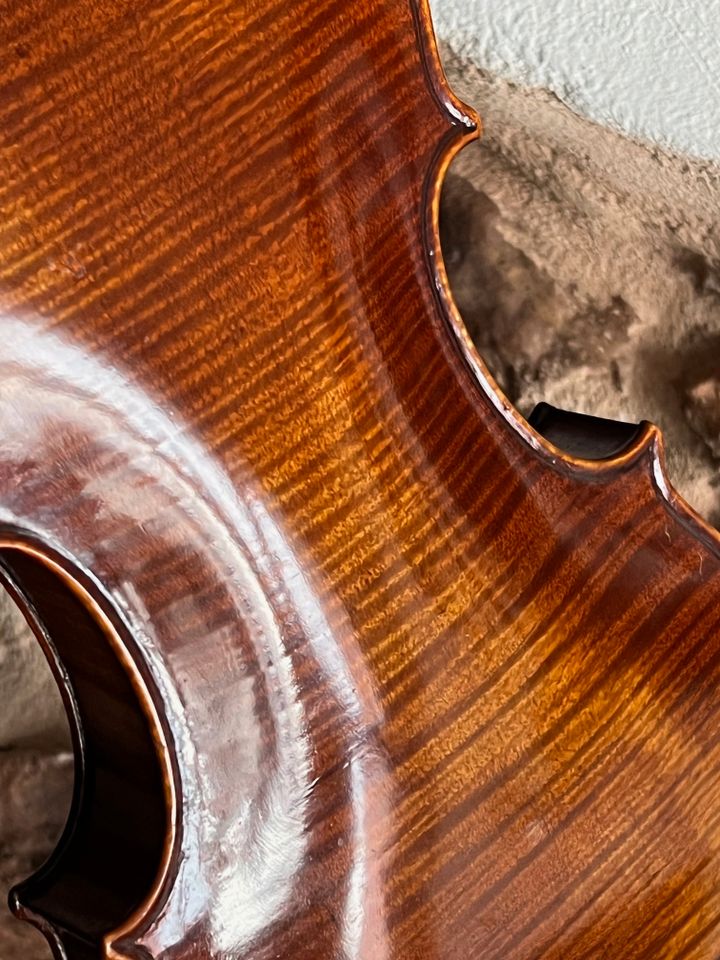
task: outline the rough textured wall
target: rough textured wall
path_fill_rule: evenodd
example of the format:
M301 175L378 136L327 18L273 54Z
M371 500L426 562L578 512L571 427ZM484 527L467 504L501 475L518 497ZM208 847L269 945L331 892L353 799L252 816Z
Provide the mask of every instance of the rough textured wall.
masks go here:
M46 747L16 747L10 750L0 749L0 890L2 894L2 911L0 915L0 960L50 960L50 950L42 935L27 924L14 919L5 905L6 894L11 885L26 877L42 863L53 846L63 826L70 799L73 760L68 750L56 750L51 739ZM42 670L25 676L25 688L32 688L46 672ZM12 650L11 640L6 633L2 638L2 645ZM0 603L3 609L8 602L3 598ZM3 703L8 692L2 688Z
M481 144L469 146L454 164L446 184L443 206L444 250L456 298L486 360L510 397L527 413L539 398L576 410L625 419L652 418L665 430L671 473L690 501L715 521L720 520L720 234L716 224L720 203L720 175L713 165L643 145L578 116L549 91L531 91L464 63L446 46L443 56L453 85L484 116L486 132ZM67 809L72 771L60 703L39 650L10 605L0 596L0 886L5 889L36 866L52 846ZM47 960L49 952L39 935L0 910L0 957L4 960ZM503 16L520 4L504 0L492 13ZM541 4L522 4L530 17L540 17Z
M461 57L505 79L550 91L583 115L603 124L690 155L720 159L720 5L714 0L586 0L430 0L437 33Z

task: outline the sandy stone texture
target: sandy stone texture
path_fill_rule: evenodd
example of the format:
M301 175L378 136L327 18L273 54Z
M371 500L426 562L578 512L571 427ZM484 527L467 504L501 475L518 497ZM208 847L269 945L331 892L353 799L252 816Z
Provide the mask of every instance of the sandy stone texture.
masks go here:
M55 845L64 825L69 807L72 785L73 757L67 752L42 752L37 749L18 748L0 752L0 886L4 897L13 884L26 878L41 865ZM49 960L50 950L43 936L28 924L16 920L4 904L0 919L0 960Z

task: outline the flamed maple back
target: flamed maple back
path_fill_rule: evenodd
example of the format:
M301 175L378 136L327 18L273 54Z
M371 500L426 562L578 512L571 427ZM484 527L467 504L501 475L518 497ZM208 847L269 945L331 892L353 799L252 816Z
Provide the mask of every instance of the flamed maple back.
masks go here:
M719 541L666 487L657 432L649 425L614 458L595 464L565 456L522 421L498 393L468 341L446 288L437 235L438 189L450 157L474 132L474 119L444 88L424 2L406 0L44 0L0 4L0 516L3 571L53 662L74 725L78 773L70 825L51 863L12 894L14 909L43 928L59 957L292 960L529 960L533 958L715 958L720 952L720 743Z

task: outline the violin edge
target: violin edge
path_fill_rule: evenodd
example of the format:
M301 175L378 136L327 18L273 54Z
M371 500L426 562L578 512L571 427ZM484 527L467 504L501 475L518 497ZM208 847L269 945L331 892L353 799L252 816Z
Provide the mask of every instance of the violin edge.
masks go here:
M440 239L440 206L443 183L452 161L465 146L483 136L483 124L479 112L459 98L454 92L442 65L428 0L410 0L418 27L419 48L427 85L436 102L454 126L439 143L424 186L424 249L440 317L449 333L454 351L472 380L484 401L488 401L515 436L550 468L592 483L613 480L633 468L640 469L652 487L660 504L677 522L716 556L720 557L720 531L701 515L675 487L667 469L665 438L661 427L647 419L641 421L636 435L626 447L609 457L601 459L589 459L566 452L540 433L506 396L470 336L453 295L444 263ZM464 132L458 135L457 125L464 126Z

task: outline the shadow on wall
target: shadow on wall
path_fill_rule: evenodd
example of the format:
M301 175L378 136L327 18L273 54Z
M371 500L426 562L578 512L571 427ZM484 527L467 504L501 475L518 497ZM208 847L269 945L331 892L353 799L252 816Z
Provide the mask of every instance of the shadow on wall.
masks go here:
M518 88L461 63L446 48L443 59L452 87L481 113L486 130L482 142L468 145L455 160L444 185L441 215L442 244L451 286L466 324L485 361L509 398L526 416L541 399L562 408L618 420L655 422L664 430L670 479L693 507L715 525L720 525L720 234L716 221L720 205L720 168L668 155L579 118L549 93Z
M617 356L626 345L634 318L632 309L620 296L611 296L606 303L581 303L576 289L564 290L519 247L503 239L500 210L487 194L475 188L472 182L452 173L446 182L443 200L442 242L454 292L465 321L477 347L507 396L526 414L530 412L537 387L562 376L565 371L591 365L602 366L610 388L622 394L623 387Z

